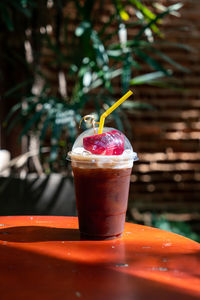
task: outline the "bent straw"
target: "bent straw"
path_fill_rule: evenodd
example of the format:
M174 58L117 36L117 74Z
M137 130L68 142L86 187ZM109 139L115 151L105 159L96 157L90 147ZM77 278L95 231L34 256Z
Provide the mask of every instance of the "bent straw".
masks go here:
M124 96L123 96L107 110L101 115L100 120L98 132L98 134L101 134L102 133L105 120L106 117L110 114L121 104L128 98L133 94L133 92L129 90Z

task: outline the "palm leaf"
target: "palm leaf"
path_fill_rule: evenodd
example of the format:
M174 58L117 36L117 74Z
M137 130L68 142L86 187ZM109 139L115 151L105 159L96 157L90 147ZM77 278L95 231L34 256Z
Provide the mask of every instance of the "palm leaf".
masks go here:
M130 0L128 1L132 4L146 16L144 17L146 17L150 20L154 19L156 16L151 10L147 8L148 7L144 5L140 2L142 1L134 0Z
M146 20L151 22L153 20L157 17L156 16L151 10L146 7L148 6L143 5L140 1L136 0L129 0L129 2L133 4L143 15ZM160 31L158 27L154 24L156 23L152 23L149 27L150 28L157 34L160 35Z
M8 90L8 91L4 93L4 97L7 97L13 94L17 91L23 87L24 87L33 82L33 79L29 79L27 80L22 82L18 84L12 88Z
M21 137L27 134L28 134L29 130L31 129L33 125L36 125L39 120L40 120L43 113L44 113L44 109L39 110L41 111L36 111L33 116L25 125L22 131L21 132L19 139L20 138L21 140Z
M32 14L32 10L31 10L35 5L35 3L31 1L29 1L29 5L28 9L25 5L24 7L22 1L20 1L16 2L12 0L6 0L9 1L11 5L12 5L15 10L23 14L28 18L30 18Z
M165 75L166 77L166 74L160 71L156 72L150 73L144 75L138 76L130 80L130 85L137 85L146 84L150 82L156 80L154 79L163 78Z
M177 69L183 72L188 72L186 73L190 72L188 68L184 67L178 63L176 62L171 58L160 51L156 49L154 49L154 52L159 55L162 59L170 64Z
M7 125L8 122L15 112L21 108L21 102L20 102L16 104L10 109L10 110L4 122L4 126L8 126Z
M147 110L155 110L155 107L149 104L144 102L134 101L126 100L126 101L122 103L122 108L125 109L129 110L134 109L135 109L142 110L140 109Z
M9 31L14 31L14 27L12 15L11 11L9 7L5 7L7 6L1 4L0 9L1 13L1 17L4 22L6 26Z
M123 93L126 93L127 89L128 90L131 78L131 74L132 66L131 61L132 63L132 58L130 53L127 53L125 56L124 60L123 61L122 72L121 76L122 86Z
M85 34L86 31L91 30L91 24L89 22L85 21L83 21L83 23L82 21L78 27L77 27L75 31L75 35L78 37L80 37Z
M163 46L161 45L165 46L172 47L178 48L177 47L184 50L191 52L196 52L198 51L194 48L188 45L184 44L176 43L177 42L172 43L174 42L164 41L156 41L152 44L156 45L158 45L156 44Z
M155 24L166 15L170 13L171 11L178 10L182 7L182 4L181 3L177 3L177 4L172 5L167 8L167 10L155 16L156 17L147 24L148 25L143 26L143 27L135 37L135 39L140 39L143 34L147 28L149 28L153 25Z
M94 30L92 30L91 33L91 39L93 43L93 47L96 53L96 57L97 65L101 66L106 65L107 65L109 61L108 56L105 49L103 44L100 39L96 31Z
M171 72L167 70L159 63L154 59L142 51L138 49L135 49L135 53L145 62L152 68L158 71L159 71L163 72L166 76L170 76L171 74Z

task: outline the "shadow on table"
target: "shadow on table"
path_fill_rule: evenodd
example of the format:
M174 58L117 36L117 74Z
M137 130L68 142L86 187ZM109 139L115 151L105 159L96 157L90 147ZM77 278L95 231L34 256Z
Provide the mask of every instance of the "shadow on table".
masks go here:
M87 257L82 260L79 253L78 259L74 259L63 254L65 250L60 257L48 255L44 253L35 251L33 247L31 250L18 248L12 245L0 245L0 266L1 272L0 276L1 284L0 290L2 299L16 299L16 295L21 299L29 298L31 300L38 298L43 299L58 299L62 298L73 299L79 298L100 300L104 299L117 300L115 299L124 300L153 300L157 299L168 300L198 300L200 296L177 286L173 286L172 281L164 282L148 278L144 278L139 275L135 275L124 272L124 268L115 268L113 263L108 262L103 264L97 260L92 262ZM74 251L81 251L79 247L75 246ZM63 229L60 239L66 231Z
M80 236L79 231L80 230L76 229L54 228L42 226L17 226L19 227L14 227L4 228L0 230L0 240L9 242L28 243L36 242L57 241L80 241Z
M50 175L38 176L35 174L30 174L24 179L22 179L10 176L10 177L0 177L0 215L4 216L11 215L45 215L68 216L77 216L73 182L71 177L65 177L60 174L51 173Z

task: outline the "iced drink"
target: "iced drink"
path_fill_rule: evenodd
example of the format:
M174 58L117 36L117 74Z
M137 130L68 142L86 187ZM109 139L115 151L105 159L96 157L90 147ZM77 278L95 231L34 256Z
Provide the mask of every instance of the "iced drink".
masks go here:
M101 144L92 140L93 129L84 132L76 141L70 155L74 177L76 200L79 222L79 228L82 236L87 239L91 239L100 240L116 238L122 235L124 228L125 219L128 201L130 178L133 162L136 158L136 153L134 153L129 142L122 133L111 128L104 128L105 138L110 140L106 149L100 149ZM112 143L112 139L115 139L115 144ZM116 134L120 134L120 136L116 138ZM87 140L88 135L91 139ZM120 148L123 143L123 149ZM93 143L92 149L90 144Z

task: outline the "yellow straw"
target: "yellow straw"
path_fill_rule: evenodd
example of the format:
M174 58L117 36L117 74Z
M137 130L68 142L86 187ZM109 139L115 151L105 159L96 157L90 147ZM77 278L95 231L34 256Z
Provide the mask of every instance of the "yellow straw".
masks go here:
M133 92L129 90L124 96L123 96L107 110L101 115L100 120L98 132L98 134L101 134L102 133L105 120L106 117L110 114L121 104L128 98L133 94Z

